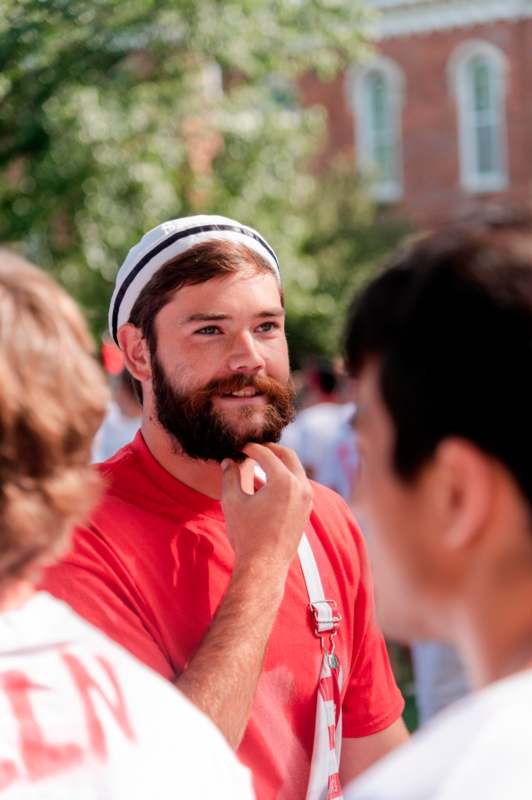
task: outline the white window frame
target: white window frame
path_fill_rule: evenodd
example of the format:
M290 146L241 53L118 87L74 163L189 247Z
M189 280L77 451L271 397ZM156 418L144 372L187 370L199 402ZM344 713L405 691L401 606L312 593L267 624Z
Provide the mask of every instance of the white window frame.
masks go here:
M480 40L470 40L460 45L451 56L448 67L451 90L456 102L460 173L461 186L468 192L477 193L500 191L508 187L508 166L507 143L506 108L507 78L508 67L506 58L500 49L488 42ZM495 115L499 138L498 169L486 174L480 173L477 168L478 160L477 143L473 121L474 111L470 101L469 68L473 60L479 57L489 63L495 77L495 99L497 104L493 111Z
M355 124L356 136L356 159L358 171L368 180L372 197L379 202L390 203L398 201L403 194L402 133L402 113L404 90L404 76L398 65L389 58L379 56L361 66L357 65L349 69L347 77L347 89ZM381 74L386 83L390 105L389 110L393 143L393 178L380 178L375 172L375 165L372 157L373 147L370 115L366 107L367 98L365 89L367 79L373 73Z

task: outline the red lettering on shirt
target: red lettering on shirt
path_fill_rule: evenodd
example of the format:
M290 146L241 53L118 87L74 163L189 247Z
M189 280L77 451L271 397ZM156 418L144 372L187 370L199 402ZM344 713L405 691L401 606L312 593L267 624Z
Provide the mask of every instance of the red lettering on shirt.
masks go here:
M107 697L103 689L88 672L82 663L74 655L62 652L61 657L70 671L81 698L85 715L91 748L94 753L103 760L107 757L107 748L102 725L97 715L93 700L93 692L97 693L105 702L126 737L130 740L135 740L135 736L129 720L125 701L118 681L109 662L102 657L96 657L114 689L114 700Z
M18 776L16 765L13 761L7 760L0 760L0 791L6 789Z
M82 761L82 749L74 743L54 744L47 742L33 712L29 695L33 691L47 691L48 687L33 682L23 673L16 671L9 671L0 675L0 683L6 694L18 724L20 747L22 757L29 779L35 781L70 768ZM3 760L0 764L0 788L3 788L18 777L15 763Z

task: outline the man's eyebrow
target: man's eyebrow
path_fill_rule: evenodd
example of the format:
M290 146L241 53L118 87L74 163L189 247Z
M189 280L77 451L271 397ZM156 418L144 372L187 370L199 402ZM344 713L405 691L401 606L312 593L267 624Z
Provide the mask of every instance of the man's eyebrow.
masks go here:
M229 315L221 313L197 313L192 315L191 315L183 320L184 323L192 322L207 321L219 321L229 319L230 317Z
M275 309L270 309L262 311L255 315L257 318L276 317L285 317L285 310L282 308L273 308Z
M196 313L186 317L183 321L184 323L197 322L210 322L221 321L231 319L230 315L221 313L209 312L207 313ZM255 318L259 319L275 317L281 317L285 315L284 309L280 308L276 308L272 309L267 309L256 314Z

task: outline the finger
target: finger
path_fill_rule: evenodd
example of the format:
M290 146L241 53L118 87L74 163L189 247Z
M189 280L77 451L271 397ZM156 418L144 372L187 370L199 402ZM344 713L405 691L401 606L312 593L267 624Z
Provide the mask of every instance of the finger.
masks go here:
M299 479L306 478L304 470L295 454L291 454L286 448L281 448L277 445L275 452L270 445L260 445L256 443L249 443L243 449L247 456L248 456L257 462L263 470L270 481L277 476L281 477L288 470L292 474Z
M276 475L285 474L286 468L282 460L280 459L264 445L260 445L256 443L249 443L243 448L243 452L250 458L256 462L264 472L270 481Z
M222 468L222 485L221 500L222 504L231 500L245 495L241 487L240 470L236 463L229 459L225 459L221 464Z
M292 449L273 443L269 443L264 446L274 453L285 465L293 474L299 477L306 477L306 472L297 454Z

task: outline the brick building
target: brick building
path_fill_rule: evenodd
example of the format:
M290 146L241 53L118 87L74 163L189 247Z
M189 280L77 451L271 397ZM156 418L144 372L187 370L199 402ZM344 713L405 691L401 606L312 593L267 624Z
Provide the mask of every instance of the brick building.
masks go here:
M329 139L323 157L325 164L336 152L352 153L357 171L366 176L376 200L391 211L419 225L463 217L484 206L505 203L532 205L532 0L366 0L377 12L375 54L363 63L353 66L345 76L326 86L309 77L302 85L304 101L321 101L328 111Z

